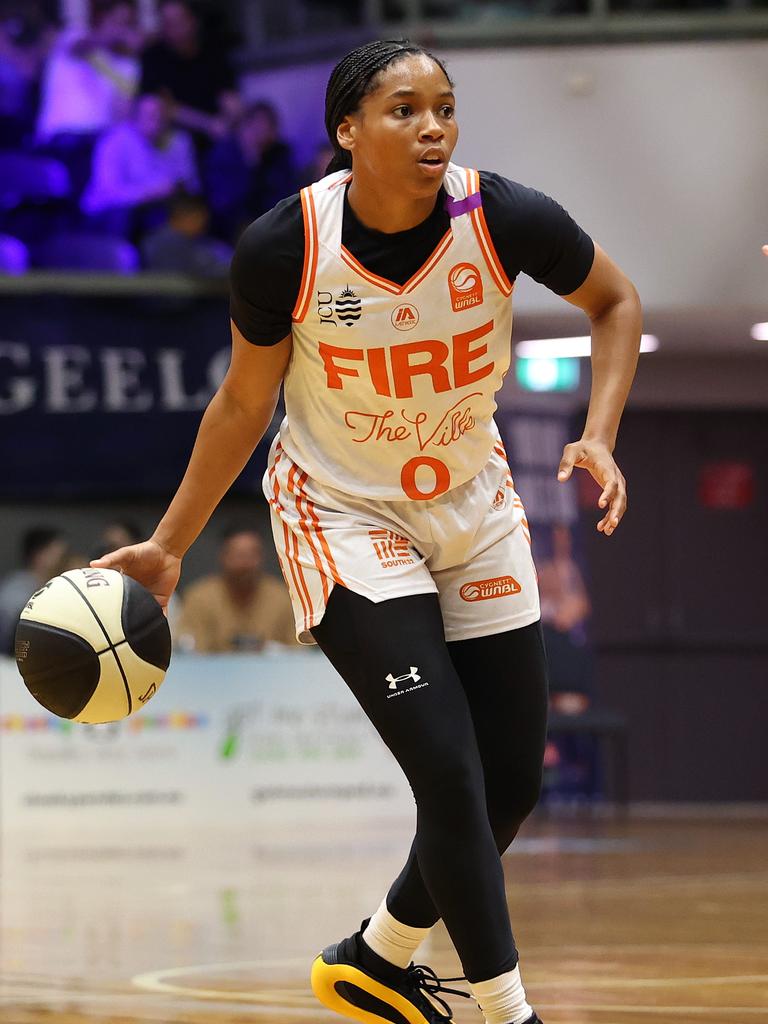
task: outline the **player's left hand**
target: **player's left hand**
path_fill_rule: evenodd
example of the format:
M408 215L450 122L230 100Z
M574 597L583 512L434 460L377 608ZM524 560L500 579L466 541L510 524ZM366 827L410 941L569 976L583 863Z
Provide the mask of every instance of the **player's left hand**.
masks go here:
M609 507L604 517L597 525L597 530L609 536L613 533L622 518L627 506L626 481L613 458L610 448L605 442L581 439L565 446L557 477L560 483L569 480L574 467L586 469L603 489L597 505L601 508Z

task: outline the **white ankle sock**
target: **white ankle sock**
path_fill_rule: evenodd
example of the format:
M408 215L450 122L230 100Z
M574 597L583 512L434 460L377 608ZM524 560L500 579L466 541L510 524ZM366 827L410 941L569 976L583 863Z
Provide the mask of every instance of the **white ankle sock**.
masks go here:
M470 988L484 1015L487 1024L523 1024L531 1018L534 1012L531 1006L527 1003L518 964L515 969L491 979L477 983L470 983Z
M362 936L366 944L376 953L388 961L402 968L407 968L412 959L414 952L431 930L431 927L414 927L402 924L388 912L385 897L365 928Z

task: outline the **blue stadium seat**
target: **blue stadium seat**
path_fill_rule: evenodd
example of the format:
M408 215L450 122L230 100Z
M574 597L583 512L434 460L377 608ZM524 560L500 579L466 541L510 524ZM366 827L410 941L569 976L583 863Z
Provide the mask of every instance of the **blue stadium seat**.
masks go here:
M41 201L67 198L71 190L69 171L61 161L48 157L11 152L0 154L0 208L8 210L26 201Z
M9 235L0 234L0 274L15 275L23 274L28 269L29 261L29 255L27 247L19 240Z
M139 255L137 250L132 244L121 238L87 233L74 232L55 236L33 247L32 254L34 267L56 269L91 270L127 274L135 273L139 268Z

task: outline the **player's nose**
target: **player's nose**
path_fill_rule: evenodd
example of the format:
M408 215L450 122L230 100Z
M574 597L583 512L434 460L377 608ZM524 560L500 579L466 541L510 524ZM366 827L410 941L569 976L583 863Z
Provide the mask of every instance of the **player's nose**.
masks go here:
M432 111L428 111L423 117L419 125L419 137L420 141L434 141L444 138L444 131L439 121Z

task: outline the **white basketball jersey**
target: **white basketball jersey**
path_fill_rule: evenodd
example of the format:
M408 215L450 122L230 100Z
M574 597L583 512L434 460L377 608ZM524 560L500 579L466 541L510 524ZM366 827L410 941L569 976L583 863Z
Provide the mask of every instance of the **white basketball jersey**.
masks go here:
M321 483L349 494L384 500L430 500L462 484L483 470L499 434L494 419L495 397L510 363L513 289L496 254L483 214L478 171L450 164L444 182L451 225L423 266L403 286L377 276L362 266L341 242L345 186L352 176L348 170L330 175L301 191L305 237L304 271L292 323L293 353L284 382L286 414L280 429L281 444L291 459Z

